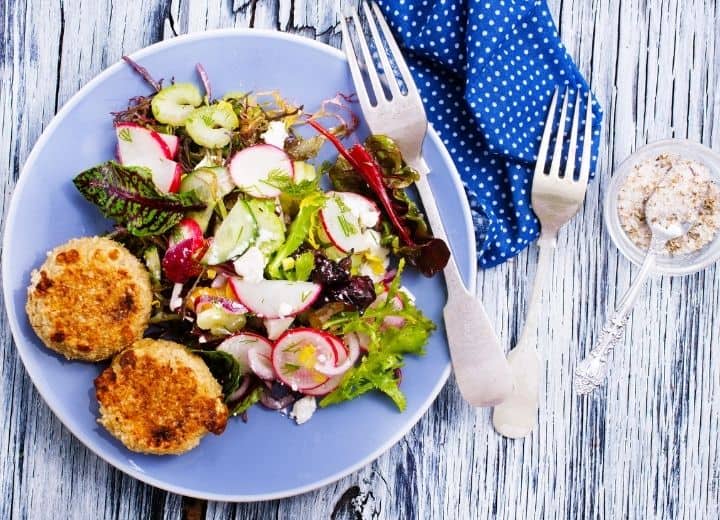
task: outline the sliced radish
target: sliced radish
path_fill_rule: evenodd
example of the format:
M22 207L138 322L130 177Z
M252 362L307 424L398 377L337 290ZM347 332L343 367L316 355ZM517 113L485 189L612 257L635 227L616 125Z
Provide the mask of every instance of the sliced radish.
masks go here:
M207 250L208 242L201 238L188 238L181 241L168 249L163 258L162 265L164 273L169 280L176 283L183 283L196 276L200 275L203 269L200 260Z
M369 307L372 308L376 308L382 305L384 305L387 300L388 294L387 292L383 292L377 296L375 300ZM403 302L401 298L396 294L392 299L391 304L395 310L399 310L403 309Z
M263 379L274 379L275 377L271 362L273 345L265 338L256 334L244 332L229 337L220 344L217 349L232 355L238 361L245 373L251 370Z
M268 338L271 340L275 340L287 330L294 321L294 317L289 317L285 318L265 319L263 322L267 332Z
M159 136L165 144L169 153L168 158L170 159L174 159L177 153L179 146L179 139L176 135L162 133L158 133Z
M271 358L272 354L272 349L266 353L256 348L252 348L248 352L249 367L257 376L264 380L274 380L276 377Z
M267 144L258 144L239 151L233 155L229 163L229 172L236 186L250 195L261 198L272 198L280 195L282 191L268 182L271 175L282 175L292 178L294 174L293 163L289 156L280 148Z
M304 393L320 386L328 381L329 377L320 373L314 368L318 362L324 363L328 361L333 364L337 362L335 349L324 333L310 328L296 328L288 331L279 338L274 345L272 359L273 367L280 380L294 390Z
M172 247L181 241L187 239L203 239L203 232L198 223L194 219L188 218L183 218L173 229L169 238L169 247Z
M384 318L383 323L383 327L388 328L399 328L404 326L406 320L402 316L390 315ZM388 293L385 292L378 295L375 300L370 306L370 308L376 308L382 305L387 301ZM397 310L402 310L404 306L401 298L396 294L392 299L390 303L393 308Z
M170 146L164 136L175 138L176 141L175 146L177 146L177 137L166 134L162 134L136 123L126 122L115 125L119 146L131 147L143 147L147 145L146 141L150 141L149 149L153 150L168 159L172 159L172 152Z
M331 377L324 383L316 387L306 390L304 393L308 395L321 396L328 394L336 388L342 380L344 374L340 374ZM327 335L331 338L337 357L336 364L339 365L344 364L348 357L348 349L344 342L335 336Z
M170 152L168 147L158 133L135 124L122 123L116 126L116 132L118 139L117 155L121 163L126 166L144 167L150 170L153 181L160 192L168 193L176 192L179 188L182 170L179 164L169 158Z
M339 339L331 336L328 339L334 347L338 358L343 354L345 358L342 362L333 363L328 360L318 361L314 368L319 372L328 376L339 376L343 374L352 367L357 360L360 354L359 343L354 341L348 342L347 348L349 349L345 350L344 345L338 345Z
M344 338L344 342L348 345L352 343L356 343L361 353L367 353L370 340L369 336L363 332L352 332L345 335Z
M238 300L259 317L272 319L294 316L311 306L320 294L321 286L311 282L276 280L263 280L259 282L246 281L232 276L228 282Z
M325 232L334 246L344 253L367 251L378 245L368 229L377 224L380 214L378 208L369 199L353 193L343 192L328 192L328 198L320 213L320 218Z
M379 222L381 215L381 211L375 202L365 196L352 192L347 192L331 191L327 193L337 197L343 202L350 212L357 216L361 224L365 228L373 228Z
M383 321L383 327L390 328L400 328L404 326L406 321L404 317L391 315L392 316L386 316Z

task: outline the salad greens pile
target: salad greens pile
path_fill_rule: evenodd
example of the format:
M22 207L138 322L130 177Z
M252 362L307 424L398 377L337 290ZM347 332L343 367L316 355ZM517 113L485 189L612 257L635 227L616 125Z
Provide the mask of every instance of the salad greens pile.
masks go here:
M231 412L242 417L255 402L273 409L286 408L301 399L319 399L321 407L350 400L374 389L384 393L403 411L407 402L399 387L404 355L421 355L435 325L416 307L413 296L401 286L401 275L406 263L430 277L445 267L450 253L445 243L433 237L422 214L406 191L418 178L418 173L405 163L396 144L387 136L375 135L347 150L340 141L353 133L359 121L349 108L352 99L338 94L311 114L276 93L231 92L215 100L206 72L198 66L204 94L193 83L174 83L164 87L139 65L125 59L153 88L154 94L132 98L127 109L112 115L118 141L117 158L82 172L73 180L80 193L116 224L111 237L125 244L148 267L154 290L153 315L146 336L177 340L202 357L221 386ZM328 140L340 153L336 161L317 168L310 162ZM308 137L298 131L309 126L317 132ZM400 260L393 269L391 254Z

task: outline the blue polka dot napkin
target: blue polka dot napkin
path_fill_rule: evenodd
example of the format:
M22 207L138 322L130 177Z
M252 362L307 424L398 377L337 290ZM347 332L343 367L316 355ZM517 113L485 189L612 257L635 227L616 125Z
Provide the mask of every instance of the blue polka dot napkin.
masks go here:
M550 100L556 87L580 90L581 110L589 88L561 42L545 0L377 0L402 46L425 104L429 121L445 143L462 177L470 203L476 231L479 266L492 267L516 255L539 236L539 224L530 207L530 194L535 160ZM595 168L602 110L594 101L592 172Z

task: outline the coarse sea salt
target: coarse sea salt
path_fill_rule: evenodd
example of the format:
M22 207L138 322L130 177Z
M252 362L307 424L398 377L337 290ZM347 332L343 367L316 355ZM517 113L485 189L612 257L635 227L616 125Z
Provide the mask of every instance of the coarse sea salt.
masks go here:
M690 212L694 213L697 207L699 213L698 219L685 235L669 241L664 248L668 254L679 255L695 252L713 240L720 228L720 189L711 179L707 167L701 163L672 154L662 154L657 157L640 162L632 170L618 192L618 216L622 227L630 240L639 248L645 250L649 248L652 233L646 219L646 206L650 198L654 193L651 211L666 224L690 218ZM663 188L655 193L659 185Z

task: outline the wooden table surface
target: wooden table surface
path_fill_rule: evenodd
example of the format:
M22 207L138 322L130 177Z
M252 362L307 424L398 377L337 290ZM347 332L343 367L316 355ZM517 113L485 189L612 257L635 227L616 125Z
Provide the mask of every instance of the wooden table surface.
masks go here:
M651 280L630 321L624 347L616 353L610 384L591 398L577 398L571 391L571 369L595 339L602 320L636 271L616 250L603 227L601 201L614 166L645 142L670 137L691 138L720 151L720 9L715 0L550 0L563 39L606 110L597 181L591 184L583 211L563 232L545 291L546 305L539 332L542 355L547 359L538 429L525 441L509 441L494 435L487 410L476 410L463 403L452 379L429 411L402 441L373 463L334 484L295 498L255 504L207 503L164 492L122 474L91 453L67 431L39 397L16 354L4 311L0 313L0 519L20 518L87 519L188 518L389 518L451 519L500 518L717 518L720 514L720 280L716 266L684 278ZM4 216L20 169L37 138L56 112L79 88L122 55L176 34L226 27L261 27L293 32L339 46L338 13L356 3L327 0L149 0L132 2L116 0L2 0L0 35L0 210ZM537 256L530 250L502 266L480 273L479 291L506 345L517 340Z

